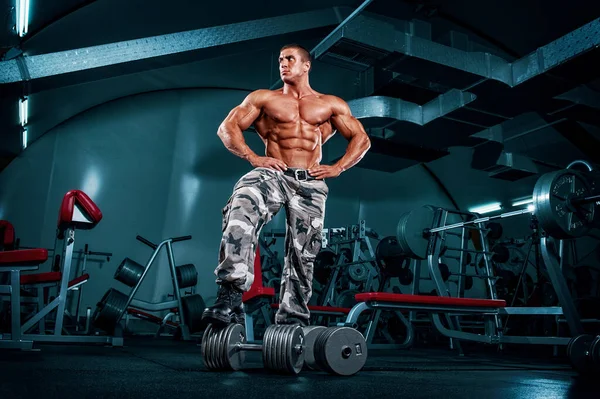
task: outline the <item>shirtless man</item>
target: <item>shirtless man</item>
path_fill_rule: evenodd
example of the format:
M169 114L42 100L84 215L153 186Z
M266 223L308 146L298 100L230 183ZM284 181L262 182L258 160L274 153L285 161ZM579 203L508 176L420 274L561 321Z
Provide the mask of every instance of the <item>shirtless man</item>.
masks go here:
M319 93L310 87L308 78L311 62L309 51L298 45L288 45L281 48L279 60L280 75L284 85L280 90L258 90L249 94L242 103L233 109L219 127L218 135L230 152L248 161L254 168L237 182L223 212L223 234L220 246L219 263L215 271L219 288L215 304L204 311L203 322L217 324L244 323L244 311L241 294L250 288L254 280L253 269L255 253L261 228L284 206L286 213L287 225L285 243L285 259L280 291L280 305L275 317L275 323L308 325L310 313L307 306L312 293L313 262L321 247L321 234L328 188L324 179L336 177L358 163L370 147L370 141L361 123L353 117L347 104L340 98ZM345 155L332 165L321 165L322 145L334 134L337 129L349 142ZM259 156L250 149L243 138L243 131L253 125L265 144L267 156Z

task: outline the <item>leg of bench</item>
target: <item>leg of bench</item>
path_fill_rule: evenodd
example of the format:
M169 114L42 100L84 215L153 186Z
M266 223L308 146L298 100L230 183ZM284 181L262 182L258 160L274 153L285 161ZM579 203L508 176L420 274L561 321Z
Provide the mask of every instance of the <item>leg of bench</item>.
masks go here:
M20 305L21 307L20 298L20 272L17 270L11 270L11 285L12 289L11 300L11 319L12 323L11 330L11 339L14 341L21 341L21 328L20 311L21 313Z
M361 313L366 310L370 308L366 302L360 302L355 304L350 311L347 316L345 322L339 323L336 325L341 326L349 326L355 328L357 327L357 321Z
M254 318L252 314L247 313L245 316L245 320L246 340L248 342L253 342L254 340Z

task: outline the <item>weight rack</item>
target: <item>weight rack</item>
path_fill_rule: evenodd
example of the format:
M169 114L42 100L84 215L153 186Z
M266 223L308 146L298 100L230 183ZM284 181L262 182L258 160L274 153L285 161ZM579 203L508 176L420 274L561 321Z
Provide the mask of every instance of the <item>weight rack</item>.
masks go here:
M132 288L128 296L114 288L110 288L98 304L93 316L93 324L109 333L122 327L119 323L123 316L137 313L146 314L146 319L152 316L138 310L153 312L169 310L169 314L160 321L161 328L165 326L176 326L183 340L191 340L191 334L200 331L202 311L206 308L202 297L198 294L182 296L180 290L187 288L195 287L197 280L197 271L194 265L190 264L175 267L175 262L172 244L176 242L191 240L191 235L166 239L157 245L138 235L136 239L154 250L145 266L134 261L129 258L125 258L115 272L114 279ZM134 298L159 253L163 248L166 249L174 292L174 300L157 303L151 303ZM174 313L175 308L178 315L179 323L173 323L168 320Z

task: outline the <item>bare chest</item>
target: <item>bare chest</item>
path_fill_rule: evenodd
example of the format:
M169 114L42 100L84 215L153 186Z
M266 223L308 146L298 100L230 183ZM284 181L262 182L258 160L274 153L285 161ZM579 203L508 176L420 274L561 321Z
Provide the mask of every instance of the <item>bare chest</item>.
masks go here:
M278 123L306 123L315 126L320 125L329 120L332 114L330 106L324 101L318 98L302 99L287 98L283 97L278 97L267 103L263 108L264 117L268 118Z

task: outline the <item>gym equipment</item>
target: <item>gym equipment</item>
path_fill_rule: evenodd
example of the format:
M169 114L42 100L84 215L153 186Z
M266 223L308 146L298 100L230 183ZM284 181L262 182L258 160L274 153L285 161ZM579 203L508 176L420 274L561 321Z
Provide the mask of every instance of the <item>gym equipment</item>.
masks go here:
M302 327L295 325L270 325L265 333L262 345L256 344L247 344L243 326L239 324L232 324L221 328L209 325L204 333L201 346L205 366L211 370L241 370L245 365L245 351L262 351L262 357L265 368L275 372L289 374L299 374L305 364L309 369L326 371L331 374L347 376L355 374L362 369L367 359L367 349L365 340L361 333L352 328L344 327L332 327L328 328L319 326Z
M56 239L62 241L62 256L58 265L58 271L20 276L20 270L38 270L39 264L48 259L48 249L22 249L0 253L0 270L11 270L11 286L0 287L0 294L9 294L11 302L12 325L10 334L3 334L0 340L0 347L25 348L32 348L34 342L90 343L107 344L115 346L123 346L123 338L119 332L111 336L81 335L65 332L64 318L67 313L67 292L79 289L90 277L85 273L73 280L69 280L72 266L76 230L91 230L102 220L102 213L95 203L81 190L71 190L64 195L59 211ZM20 318L21 306L28 298L20 298L21 285L28 284L33 285L50 284L58 284L58 295L47 305L41 293L35 299L39 305L37 312L21 325ZM45 325L46 319L51 313L55 314L53 332L47 333ZM37 326L38 333L29 333ZM112 255L105 253L97 253L103 256ZM97 254L86 251L88 255ZM87 327L85 333L89 333Z
M0 251L6 251L15 249L15 231L13 225L9 222L5 220L0 220Z
M318 326L312 325L303 328L304 334L305 355L304 364L308 369L313 370L318 370L318 365L317 365L314 353L314 347L316 340L320 333L327 329L325 326Z
M480 217L467 221L456 223L450 225L432 228L435 214L434 208L430 206L425 206L406 213L400 217L397 227L397 234L398 242L405 256L417 259L426 259L429 242L429 237L435 233L465 227L472 227L496 219L501 219L526 214L535 214L542 229L551 237L562 239L580 237L588 233L593 225L595 212L596 202L600 200L600 195L592 193L591 185L586 177L580 172L572 170L562 170L542 175L535 184L533 195L534 212L528 209L520 210L487 217Z
M198 279L198 273L195 265L191 264L184 264L186 265L176 266L176 276L178 280L179 286L181 288L187 288L191 287L196 286Z
M186 296L181 295L180 290L194 285L197 281L197 272L192 264L175 267L172 243L190 240L191 236L174 237L166 239L157 245L139 235L135 238L154 250L145 267L128 258L123 261L115 272L115 279L131 287L131 292L127 295L111 287L96 306L92 319L93 325L109 333L118 328L120 320L126 313L134 316L142 311L156 312L175 309L178 313L179 321L178 326L181 339L190 340L190 334L201 331L202 326L200 322L202 313L205 308L204 300L198 293ZM162 248L166 249L167 255L174 291L174 300L157 303L149 303L134 298L141 284Z
M317 337L313 348L316 366L320 369L334 375L348 376L353 375L360 371L366 362L368 352L366 342L364 337L360 332L353 328L345 327L333 327L321 332Z
M380 239L379 235L373 230L367 227L365 220L360 220L358 224L339 228L324 228L322 234L322 248L315 261L315 280L319 282L322 288L319 292L317 305L325 307L330 306L336 307L338 303L337 296L342 292L349 290L356 290L361 292L375 289L378 284L379 276L376 257L370 239ZM323 320L317 320L316 324L323 324Z
M403 271L407 259L398 243L397 237L392 236L388 236L381 239L376 248L375 255L377 263L382 272L383 273L391 277L400 277Z
M598 376L600 373L600 335L596 336L585 334L581 334L571 339L567 346L567 354L571 364L576 371L582 375L591 376Z
M288 374L299 374L304 364L305 349L304 344L304 334L301 326L293 325L277 325L273 324L268 327L265 333L262 345L254 344L247 344L244 328L241 324L231 324L223 328L216 328L211 324L206 329L203 335L201 347L205 366L211 370L239 370L244 367L245 359L245 351L261 351L264 367L272 371Z
M494 276L491 276L474 274L452 273L447 265L443 263L439 263L439 267L442 278L444 282L447 282L451 276L455 276L456 275L465 277L465 289L468 290L472 288L473 284L473 278L494 278Z
M145 269L145 267L127 257L121 262L114 274L115 279L130 287L135 286L141 279Z

